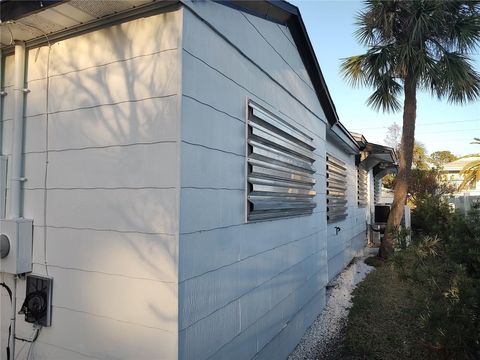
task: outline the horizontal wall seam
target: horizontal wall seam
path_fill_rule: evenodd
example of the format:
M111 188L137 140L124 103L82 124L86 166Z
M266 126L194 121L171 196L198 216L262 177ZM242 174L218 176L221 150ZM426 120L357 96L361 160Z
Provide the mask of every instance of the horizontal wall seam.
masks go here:
M318 251L317 251L304 258L300 261L278 273L274 276L264 281L258 285L250 289L244 293L222 305L210 313L198 319L187 326L179 329L180 330L184 330L189 328L200 322L205 319L211 316L220 310L247 295L257 289L263 286L270 281L271 281L285 273L314 256L325 250L323 249Z
M180 48L176 47L174 48L169 48L161 50L156 51L151 53L134 56L129 58L121 59L116 60L83 68L69 71L62 73L49 75L48 78L50 79L56 77L64 76L69 74L76 73L92 69L103 67L114 64L119 63L125 62L136 59L155 55L170 51L178 50ZM45 77L41 78L36 78L26 81L28 87L29 82L34 82L48 79Z
M233 262L221 266L190 277L179 281L179 284L183 283L190 280L195 279L207 274L220 270L252 258L280 248L305 239L319 233L323 232L323 230L317 231L297 239L288 242L262 251L245 257Z
M89 315L93 317L101 318L131 325L149 329L158 330L169 333L176 334L176 331L172 330L169 330L157 327L151 326L129 321L117 319L112 317L102 315L93 313L86 311L78 310L53 304L52 307L69 311L77 313L80 313Z
M240 122L244 127L245 125L245 119L239 118L215 107L212 105L204 102L198 99L193 96L183 93L182 96L186 98L190 99L200 104L210 108L231 118Z
M239 336L251 328L271 312L275 310L277 307L281 306L283 302L300 288L300 286L288 294L276 304L269 310L249 326L242 331L236 335L229 341L221 346L215 353L210 356L207 360L211 358L220 351L226 346L232 342ZM286 322L288 324L299 312L303 310L306 305L319 293L325 288L323 287L314 293L315 294L292 316L290 320ZM317 276L323 269L313 274L304 282L307 282L315 276ZM282 328L277 335L281 333L283 330ZM257 355L261 350L256 352ZM275 338L276 334L274 337Z
M65 110L61 110L54 112L45 112L28 115L24 115L24 119L29 119L48 115L53 114L66 112L70 112L86 110L93 108L99 107L110 106L114 106L129 103L136 103L149 100L162 99L179 95L175 93L171 94L155 96L138 99L124 100L118 102L99 104L87 107L82 107L71 109ZM13 121L13 118L5 118L1 120L0 119L0 123ZM48 119L51 120L53 119Z
M88 146L76 148L52 149L49 148L48 153L55 153L73 151L91 150L100 149L119 148L137 146L145 146L163 144L174 144L177 142L174 140L159 140L161 141L144 142L140 142L121 144L116 144L96 146ZM22 155L33 154L43 154L47 151L28 151L22 153Z
M218 191L216 190L237 191L243 192L246 190L243 188L235 188L217 187L207 187L189 186L182 186L181 189L203 190L207 190Z
M128 230L108 229L104 229L85 227L60 226L50 225L45 226L36 224L33 227L42 228L62 229L77 230L81 231L83 230L88 231L107 232L111 232L127 234L132 234L151 235L172 236L176 236L176 233L156 232L145 232L134 230Z
M179 94L175 93L173 94L161 95L148 97L140 99L134 99L118 101L117 102L105 103L95 105L80 107L72 109L59 110L50 112L48 114L52 115L60 113L72 112L77 111L98 108L108 106L113 106L122 104L142 102L142 101L167 98L176 96ZM48 112L44 112L25 116L23 117L26 118L35 117L43 115L47 115ZM8 121L5 118L3 121ZM53 119L48 119L51 120Z
M183 141L181 142L189 145L201 147L206 149L216 151L227 154L233 155L238 157L245 158L245 153L242 153L242 154L229 151L211 147L202 144L190 142L185 140L181 140Z
M328 250L327 253L328 258L327 259L329 262L336 259L337 257L342 256L342 259L344 254L350 247L351 249L351 246L348 246L348 245L343 248L338 249L334 249L338 251L330 255L332 256L328 256Z
M57 265L47 262L48 268L54 268L71 271L75 271L89 273L109 276L116 277L120 277L135 280L149 281L159 283L169 284L173 285L174 284L179 284L175 281L167 281L158 279L141 277L132 276L118 273L110 273L101 271L84 269L72 267L68 267ZM33 264L45 267L45 263L33 262Z
M298 50L298 49L295 43L293 42L292 41L287 35L282 27L278 24L276 24L281 31L284 36L290 43L297 52Z
M81 191L92 190L104 190L108 191L113 190L177 190L177 186L159 187L154 187L144 186L134 187L125 186L121 187L46 187L23 187L24 190L37 191L37 190L60 191L64 191L77 190ZM215 187L205 187L187 186L183 186L179 189L207 190L218 191L245 191L245 188L237 188Z
M183 51L192 57L205 65L233 83L251 95L261 100L267 104L271 108L275 109L275 107L261 97L254 93L252 91L236 81L201 58L195 55L186 49L184 47ZM321 137L319 134L317 134L310 129L306 127L280 110L276 109L278 111L284 116L288 118L295 123L305 131L311 134L314 134L314 136ZM296 100L298 102L311 113L314 117L323 122L323 120L311 110L306 107L300 100L295 97L289 91L285 90L291 98ZM274 79L273 81L278 84ZM280 84L279 86L284 89Z
M71 352L82 356L85 357L96 360L104 360L82 352L81 352L65 347L64 347L50 343L40 340L35 341L38 343L40 343L57 348L63 350Z
M173 190L178 189L174 186L164 187L132 187L124 186L122 187L45 187L24 187L23 190L33 190L31 191L38 190L58 191L81 190L79 191L88 190L104 190L108 191L113 190ZM28 178L27 181L28 183Z
M326 124L327 124L327 121L322 119L310 109L302 102L292 94L281 84L275 79L265 70L261 67L234 44L214 26L198 14L187 4L183 3L185 8L189 10L192 14L205 24L214 32L220 37L241 55L268 77L294 99L303 107L316 118ZM310 131L310 130L304 127L306 130ZM321 108L321 104L319 103L319 104ZM303 125L299 124L300 125L303 127ZM182 49L186 50L185 48Z
M213 231L222 229L226 229L240 226L244 226L247 222L241 222L243 223L231 224L212 228L202 229L201 229L189 232L180 232L180 235L190 235L198 233ZM312 216L314 214L312 213L313 214L296 215L298 216L281 218L269 219L264 219L257 221L256 220L256 224L262 222L263 223L279 221L284 221L292 218L299 219L306 217Z
M281 329L280 330L280 331L271 338L269 342L265 344L262 348L257 351L256 355L258 354L269 344L285 330L291 322L297 316L304 310L306 306L308 306L311 301L315 299L315 297L324 289L322 288L315 292L313 296L308 299L299 310L292 315L290 319L285 322L286 326Z
M250 20L244 12L240 10L237 11L250 23L250 24L255 30L263 39L274 51L283 61L295 74L312 92L315 96L316 94L314 88L299 74L297 72L290 64L277 50L266 38L260 31ZM303 66L303 61L302 64Z

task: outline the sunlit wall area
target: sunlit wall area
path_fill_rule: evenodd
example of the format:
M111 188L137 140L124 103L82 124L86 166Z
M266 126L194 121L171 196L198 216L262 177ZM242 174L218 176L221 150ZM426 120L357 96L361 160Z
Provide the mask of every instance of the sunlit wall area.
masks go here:
M134 359L176 359L178 348L177 304L179 161L180 73L182 10L173 10L104 28L29 50L27 56L25 118L23 216L34 221L33 250L33 273L54 277L52 327L43 328L32 350L35 359L76 359L99 358ZM11 155L13 104L13 55L4 59L5 69L4 89L8 93L4 98L2 118L2 155ZM1 311L2 357L7 342L10 304L6 293L2 292ZM17 337L28 338L32 336L32 327L19 315L17 322ZM25 296L25 280L19 280L17 290L17 306L19 310ZM29 345L17 340L17 359L25 359ZM11 276L2 273L2 280L11 285Z

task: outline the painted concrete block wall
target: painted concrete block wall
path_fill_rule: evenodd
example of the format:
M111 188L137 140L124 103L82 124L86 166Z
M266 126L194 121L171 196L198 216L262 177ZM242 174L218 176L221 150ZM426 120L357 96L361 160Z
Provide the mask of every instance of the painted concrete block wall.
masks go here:
M343 220L334 222L328 224L327 250L328 256L328 279L330 280L340 273L343 269L359 251L361 251L366 242L366 214L369 207L359 207L357 196L357 168L355 164L355 156L347 153L335 143L328 141L326 145L326 152L346 163L347 173L347 217ZM340 227L341 230L337 233L335 227Z
M25 172L23 216L34 220L33 257L35 273L54 277L52 327L43 329L33 349L35 359L176 359L178 350L178 254L180 91L182 10L178 10L128 22L55 43L49 52L46 46L28 51L26 112L25 145ZM13 103L13 56L4 60L6 64L4 85L8 94L5 98L2 119L2 154L11 154ZM2 352L6 345L10 304L2 290L1 312ZM32 326L19 317L17 323L17 337L32 337ZM17 295L18 311L25 295L25 281L20 280ZM27 350L24 343L17 342L18 359L25 359ZM12 284L10 275L2 274L2 281ZM49 85L47 94L47 61L49 57Z
M287 28L212 2L187 2L184 12L182 99L182 131L179 296L179 338L181 359L280 359L287 356L324 305L327 276L325 196L325 118ZM318 206L313 215L273 221L246 223L245 157L246 149L246 99L252 99L314 137L317 174L316 199Z

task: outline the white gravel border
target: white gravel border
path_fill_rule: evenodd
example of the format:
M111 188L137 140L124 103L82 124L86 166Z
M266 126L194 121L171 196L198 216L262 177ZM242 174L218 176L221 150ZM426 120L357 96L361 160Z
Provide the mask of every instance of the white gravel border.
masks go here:
M347 268L328 284L327 289L327 298L326 305L324 309L314 322L307 330L299 343L293 352L289 355L288 360L312 360L325 358L337 346L342 334L341 333L346 324L349 309L351 306L351 294L353 290L365 277L374 268L364 263L365 257L354 258L353 261Z

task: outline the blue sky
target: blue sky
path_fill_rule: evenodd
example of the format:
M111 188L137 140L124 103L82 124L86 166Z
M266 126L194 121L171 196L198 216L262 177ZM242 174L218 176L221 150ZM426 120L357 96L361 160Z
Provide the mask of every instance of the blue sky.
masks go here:
M355 89L351 88L339 73L340 59L362 53L366 50L359 45L353 35L355 28L354 23L356 13L363 8L362 1L346 0L320 0L314 1L298 0L290 2L299 8L320 65L341 121L349 130L362 133L370 142L383 143L388 126L396 122L401 126L402 120L402 112L385 114L368 108L365 103L371 92L369 88ZM425 145L429 153L440 150L449 150L458 155L463 155L480 152L480 146L469 144L475 137L480 137L480 102L472 103L462 106L448 104L446 101L439 101L431 97L430 94L421 92L418 96L417 103L417 118L416 139ZM476 69L480 72L480 53L473 54Z

